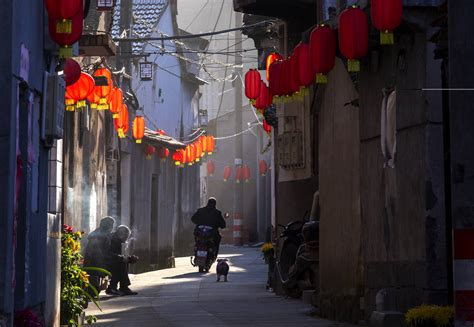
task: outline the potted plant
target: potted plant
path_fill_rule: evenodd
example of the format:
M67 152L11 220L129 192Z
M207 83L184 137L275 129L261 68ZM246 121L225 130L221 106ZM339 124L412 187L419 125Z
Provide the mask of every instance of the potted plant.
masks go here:
M413 308L408 311L405 316L405 320L408 327L454 327L454 308L450 306L446 306L428 305L425 304L420 306Z
M103 269L94 267L81 267L82 256L80 253L80 241L82 237L82 232L74 232L71 226L64 225L61 237L61 285L60 308L60 315L61 325L68 326L80 326L84 317L84 311L90 300L101 310L98 300L98 292L96 288L90 284L89 279L88 271L94 270L110 276L109 272ZM89 325L96 321L96 316L86 316L85 319Z
M274 265L275 267L274 249L273 244L269 242L262 244L261 250L263 257L263 259L268 266L268 274L266 288L267 290L271 290L274 288L273 287Z

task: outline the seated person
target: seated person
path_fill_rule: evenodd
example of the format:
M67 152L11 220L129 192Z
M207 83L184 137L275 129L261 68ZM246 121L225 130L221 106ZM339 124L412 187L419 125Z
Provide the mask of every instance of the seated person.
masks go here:
M100 222L99 227L92 232L87 237L87 244L85 248L84 259L84 267L95 267L108 270L110 244L110 237L115 223L115 219L107 215L106 217L102 218ZM106 275L96 271L90 271L90 282L99 292L99 280Z
M124 225L119 225L110 238L110 250L111 254L110 259L109 270L112 275L110 284L106 291L107 294L112 295L135 295L138 293L133 291L128 287L131 285L128 275L128 264L137 262L139 257L133 256L125 256L121 254L122 247L122 243L126 242L129 238L131 233L130 229ZM120 282L120 289L116 288Z

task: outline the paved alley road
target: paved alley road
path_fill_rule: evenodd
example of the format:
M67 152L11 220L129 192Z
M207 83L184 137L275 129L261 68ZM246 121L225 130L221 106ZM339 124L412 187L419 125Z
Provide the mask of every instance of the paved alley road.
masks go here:
M265 291L266 268L258 248L245 248L223 247L220 256L229 258L231 266L228 283L215 281L215 264L209 274L201 274L190 265L189 258L177 258L175 269L168 269L131 276L132 288L140 293L136 296L103 298L102 302L103 312L89 309L88 314L95 314L98 318L97 326L190 326L194 327L201 326L308 326L328 327L333 326L349 326L308 316L306 312L310 309L299 300L286 299Z

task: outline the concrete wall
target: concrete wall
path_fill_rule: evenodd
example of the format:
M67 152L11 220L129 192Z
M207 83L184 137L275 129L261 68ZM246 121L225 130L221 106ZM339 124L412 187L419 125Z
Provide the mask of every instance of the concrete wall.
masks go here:
M361 283L361 229L359 165L360 154L359 135L359 108L345 104L358 98L358 94L341 60L337 59L335 67L328 77L329 81L322 92L319 113L319 185L321 214L320 221L320 300L321 314L325 317L356 321L359 315L358 308Z

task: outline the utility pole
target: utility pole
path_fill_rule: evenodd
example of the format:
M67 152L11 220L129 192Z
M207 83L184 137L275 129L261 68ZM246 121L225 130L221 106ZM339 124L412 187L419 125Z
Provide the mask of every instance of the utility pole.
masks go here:
M234 191L233 204L234 208L233 233L234 245L240 246L243 245L242 233L243 221L243 183L236 182L234 185ZM241 132L242 128L242 81L240 81L238 76L234 83L235 95L235 103L234 107L235 125L235 133L237 134ZM238 135L235 139L235 148L234 171L237 175L237 171L242 169L242 157L243 152L242 135ZM236 55L235 57L236 73L242 77L242 69L238 68L242 63L242 59L239 55L239 53L242 49L241 39L242 41L242 34L240 30L236 31L235 40L236 43L235 48ZM240 26L242 22L242 14L239 12L235 12L235 25Z

